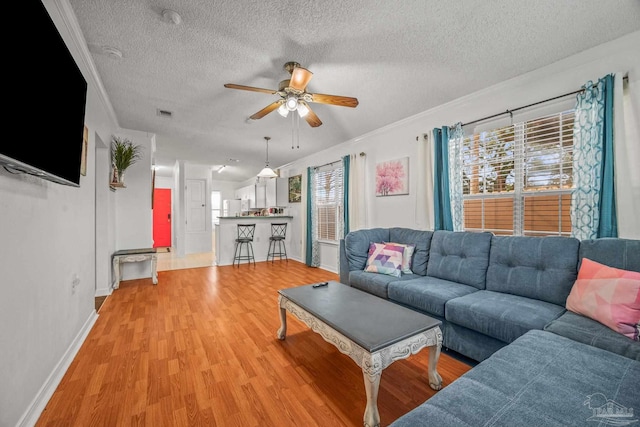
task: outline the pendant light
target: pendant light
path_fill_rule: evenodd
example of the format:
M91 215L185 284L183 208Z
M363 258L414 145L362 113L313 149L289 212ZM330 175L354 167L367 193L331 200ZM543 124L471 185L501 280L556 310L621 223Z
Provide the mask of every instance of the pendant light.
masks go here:
M263 137L266 141L266 161L265 168L262 169L257 176L260 178L273 178L279 176L269 167L268 152L268 143L271 138L267 136Z

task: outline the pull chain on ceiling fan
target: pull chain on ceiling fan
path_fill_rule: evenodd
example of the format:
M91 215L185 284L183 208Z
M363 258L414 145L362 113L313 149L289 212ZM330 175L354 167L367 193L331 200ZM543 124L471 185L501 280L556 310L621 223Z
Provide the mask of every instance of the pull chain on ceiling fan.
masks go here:
M313 75L311 71L301 67L299 63L291 61L284 64L284 69L292 76L289 78L280 82L278 90L274 90L234 84L229 83L224 85L227 88L237 89L272 94L278 94L280 98L249 117L253 120L257 120L277 109L283 117L287 117L290 112L297 112L299 116L304 118L311 127L317 127L323 124L308 104L310 103L317 103L355 108L358 104L357 98L333 95L311 93L306 92L306 88Z

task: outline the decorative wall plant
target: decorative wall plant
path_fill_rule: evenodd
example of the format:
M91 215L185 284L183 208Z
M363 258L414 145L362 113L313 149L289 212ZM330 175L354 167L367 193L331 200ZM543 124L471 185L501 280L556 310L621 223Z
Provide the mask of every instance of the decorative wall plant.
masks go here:
M126 170L140 159L142 154L142 147L139 145L135 145L130 139L114 136L112 136L111 150L112 166L114 169L113 177L118 179L117 181L111 180L116 183L123 183L123 175Z

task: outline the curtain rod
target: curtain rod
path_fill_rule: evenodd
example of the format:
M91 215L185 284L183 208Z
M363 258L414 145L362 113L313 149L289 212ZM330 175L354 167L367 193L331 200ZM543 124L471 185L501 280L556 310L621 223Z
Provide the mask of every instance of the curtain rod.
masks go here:
M523 106L513 109L507 109L506 111L495 114L478 119L462 124L463 127L497 117L508 114L510 115L514 112L534 106L562 98L582 92L584 92L584 88L577 90L557 96L540 101ZM624 76L622 81L628 81L628 76ZM597 83L592 86L596 87Z
M325 166L330 166L336 163L342 162L342 159L331 162L327 163L326 163L322 165L312 167L315 169L318 169Z

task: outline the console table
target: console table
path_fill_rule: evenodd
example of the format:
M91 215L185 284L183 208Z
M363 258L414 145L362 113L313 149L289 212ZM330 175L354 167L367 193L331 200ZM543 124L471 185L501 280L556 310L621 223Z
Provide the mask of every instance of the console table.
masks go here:
M151 261L152 277L153 284L156 285L158 281L157 276L157 252L156 248L145 248L141 249L130 249L117 251L112 255L113 259L112 262L114 273L113 289L118 289L121 278L120 263L133 262Z

